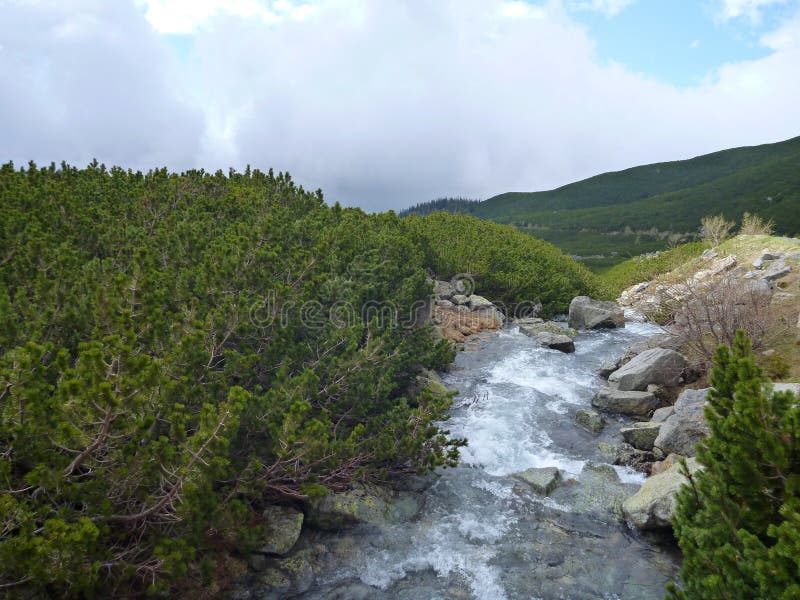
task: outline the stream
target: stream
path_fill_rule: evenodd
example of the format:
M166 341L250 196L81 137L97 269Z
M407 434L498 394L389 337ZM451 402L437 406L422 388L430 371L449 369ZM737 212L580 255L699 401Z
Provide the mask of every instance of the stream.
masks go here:
M583 332L576 340L576 353L568 354L542 348L512 327L483 339L478 350L461 352L443 383L458 392L448 427L453 435L468 438L459 468L447 469L423 495L424 506L413 521L379 528L362 526L342 534L321 533L318 542L339 547L342 558L333 572L318 576L316 585L300 597L310 599L510 599L593 598L616 599L663 598L665 583L676 579L680 556L670 537L634 532L617 516L620 503L637 490L645 476L627 468L605 465L598 451L599 441L620 442L613 416L601 435L589 435L573 423L575 409L590 406L590 399L603 382L594 373L603 361L621 356L629 345L661 331L655 325L629 321L624 329ZM554 467L563 470L564 482L548 497L539 496L511 474L533 467Z

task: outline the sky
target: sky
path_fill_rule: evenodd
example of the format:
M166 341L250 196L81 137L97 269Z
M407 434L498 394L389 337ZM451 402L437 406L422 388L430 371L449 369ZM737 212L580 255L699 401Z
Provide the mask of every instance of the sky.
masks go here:
M222 169L251 167L290 172L294 180L308 189L322 188L326 199L372 211L396 209L439 197L486 198L502 192L550 189L595 174L658 161L682 159L730 147L775 142L800 135L800 0L0 0L0 162L86 165L94 158L106 164L144 170L156 167Z

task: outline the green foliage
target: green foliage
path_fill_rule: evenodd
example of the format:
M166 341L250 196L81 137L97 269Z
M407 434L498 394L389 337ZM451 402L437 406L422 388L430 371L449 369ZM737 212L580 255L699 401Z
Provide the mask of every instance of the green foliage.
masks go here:
M794 395L788 392L774 393L754 362L749 341L740 330L731 347L719 347L712 375L706 417L712 436L698 446L698 459L705 469L696 473L678 495L674 529L684 556L681 572L683 588L670 587L670 596L678 598L796 598L800 593L800 494L800 443L800 408Z
M369 216L358 210L325 206L321 195L296 187L288 175L253 171L224 173L108 170L97 162L81 170L66 165L16 170L11 163L0 167L0 440L0 584L6 594L97 597L119 588L162 593L177 579L197 574L219 548L246 548L253 543L249 524L260 505L276 501L299 501L363 481L378 481L394 473L454 464L460 444L436 424L446 419L451 397L413 391L420 371L445 367L454 357L449 344L434 341L430 328L403 326L403 320L430 291L423 262L428 250L409 234L409 226L394 214ZM397 319L354 312L368 303L393 304Z
M739 221L745 212L756 213L766 222L774 221L776 233L793 235L800 231L800 136L780 143L731 149L686 160L647 165L603 174L549 191L504 193L477 204L452 204L442 210L465 211L479 218L516 225L554 243L566 252L579 255L609 254L602 240L593 238L594 234L610 237L621 262L625 257L666 248L670 240L662 234L694 234L699 230L701 219L708 214L722 214L728 220ZM423 205L413 209L421 214L427 210ZM640 246L643 240L653 245L647 249ZM626 237L621 236L626 230L633 235ZM655 227L659 235L649 234ZM583 241L578 233L588 234Z
M661 274L669 272L701 254L706 247L702 242L692 242L669 249L650 257L646 256L641 256L629 259L608 269L601 274L602 279L615 295L634 284L651 280Z
M403 220L414 238L420 242L425 252L425 263L441 278L447 279L459 273L467 273L475 279L479 292L495 301L503 302L511 311L517 303L536 300L542 303L544 314L549 315L566 310L572 298L578 295L603 295L600 281L584 267L565 255L553 245L518 231L511 227L497 224L462 215L451 215L440 212L424 217L413 215Z

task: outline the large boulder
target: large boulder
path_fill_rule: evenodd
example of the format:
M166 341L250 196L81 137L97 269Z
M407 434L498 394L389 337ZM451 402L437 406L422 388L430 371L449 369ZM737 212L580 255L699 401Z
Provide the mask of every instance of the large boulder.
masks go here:
M675 464L667 470L650 477L646 480L638 492L626 500L622 505L623 515L627 521L640 529L652 529L670 527L676 506L675 497L682 486L688 482L682 473L680 464ZM687 462L687 466L692 474L701 468L696 459L690 458Z
M677 400L673 408L673 413L663 422L658 435L654 442L654 446L658 448L665 454L675 453L684 456L695 456L695 447L698 442L710 436L710 431L704 417L704 407L708 389L693 390L689 389L683 391Z
M674 350L662 348L655 348L645 351L633 358L621 368L613 372L609 377L609 381L618 384L618 388L623 391L644 390L651 384L674 386L678 384L686 366L686 359L680 354Z
M624 391L612 388L603 388L597 392L592 401L592 405L597 408L610 412L639 417L647 417L659 406L659 401L654 394L644 391Z
M640 450L652 450L654 446L654 442L663 423L655 422L642 422L633 424L621 428L620 432L625 442Z
M571 302L569 308L569 327L579 330L584 329L615 328L624 327L625 322L623 309L614 302L597 300L584 296L577 296Z
M391 493L377 486L358 485L354 489L342 492L332 493L311 501L307 507L307 519L309 523L321 529L336 530L352 525L362 523L380 526L405 521L417 514L420 507L414 496L406 493Z
M266 526L264 538L259 545L257 552L263 554L285 555L290 551L299 538L304 518L303 513L293 508L280 506L269 506L263 512L263 518Z

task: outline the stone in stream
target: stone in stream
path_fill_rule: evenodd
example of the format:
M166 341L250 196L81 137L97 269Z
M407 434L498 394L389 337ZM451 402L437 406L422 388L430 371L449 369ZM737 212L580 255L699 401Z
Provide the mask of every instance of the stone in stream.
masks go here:
M662 348L654 348L640 353L609 376L609 381L618 384L619 389L624 391L645 390L651 384L674 386L678 384L686 366L686 359L680 354L674 350Z
M416 515L420 508L415 496L407 493L392 493L380 487L360 484L348 491L331 493L309 502L307 506L307 518L309 523L321 529L335 530L359 523L381 525L406 521Z
M592 433L598 433L604 428L605 421L601 415L597 411L585 408L581 408L576 411L575 418L576 423L583 429Z
M654 446L654 442L662 425L660 422L643 422L639 423L634 423L629 426L620 428L620 432L625 442L640 450L652 450Z
M615 360L608 360L601 364L601 365L596 372L598 376L604 379L608 379L611 373L619 369L621 364L621 359Z
M547 332L540 332L535 337L536 340L541 346L567 353L573 353L575 350L575 345L573 339L567 335L555 334Z
M553 492L562 480L561 472L555 467L547 467L543 468L530 468L515 474L513 476L529 485L534 492L540 495L548 495Z
M657 408L660 401L656 398L654 394L644 391L623 391L609 387L599 390L593 398L591 402L594 407L610 412L639 417L647 417Z
M665 454L673 453L691 457L696 453L695 447L698 442L710 436L710 430L704 419L704 408L708 389L693 390L688 389L683 391L676 401L673 407L673 413L664 421L654 444L658 448Z
M304 518L303 513L293 508L280 506L269 506L262 513L266 526L266 538L260 542L257 552L261 554L269 554L284 555L290 551L299 537Z
M569 308L569 327L579 330L584 329L615 328L624 327L625 320L622 308L614 302L597 300L584 296L577 296L571 302Z
M675 464L667 470L648 478L638 492L623 502L622 509L625 519L639 529L652 529L669 527L676 508L675 497L680 488L688 482L682 473L680 464ZM696 459L690 458L687 462L687 466L692 474L701 468Z

